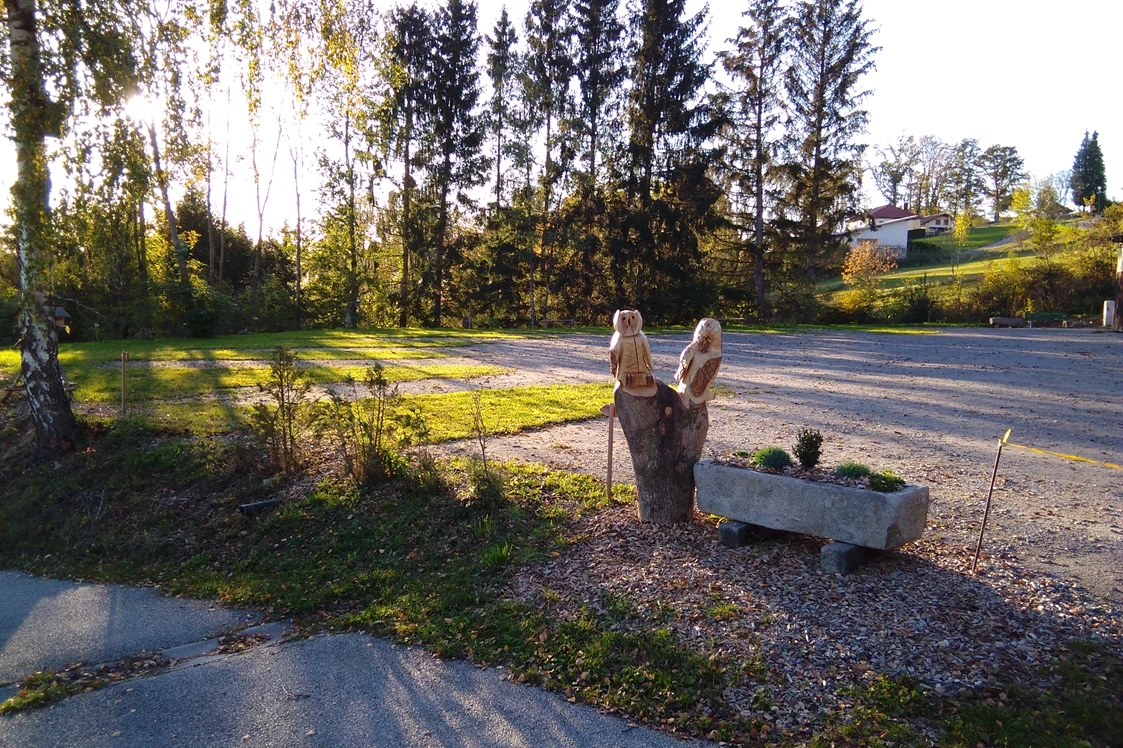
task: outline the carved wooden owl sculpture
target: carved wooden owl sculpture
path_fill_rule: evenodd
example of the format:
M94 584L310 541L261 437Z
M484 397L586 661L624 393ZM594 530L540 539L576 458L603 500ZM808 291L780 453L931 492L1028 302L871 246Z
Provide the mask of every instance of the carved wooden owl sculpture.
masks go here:
M636 396L651 396L655 394L656 388L648 340L642 331L642 317L638 310L617 310L612 318L615 331L610 344L610 370L617 383L616 387Z
M722 358L722 333L720 324L716 319L702 318L695 329L693 340L682 352L676 378L680 383L678 389L684 402L693 406L698 406L714 398L715 394L709 389L717 374Z

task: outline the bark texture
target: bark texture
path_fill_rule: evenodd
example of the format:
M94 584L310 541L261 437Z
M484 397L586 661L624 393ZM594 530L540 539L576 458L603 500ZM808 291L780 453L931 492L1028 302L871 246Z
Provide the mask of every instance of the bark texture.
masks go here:
M37 24L36 0L5 0L10 50L11 81L10 112L17 160L17 178L12 190L20 279L21 317L21 368L31 416L36 428L39 458L74 449L76 439L76 425L58 363L53 301L50 297L49 273L51 250L48 201L49 185L44 141L48 134L57 132L57 109L49 100L44 89Z
M699 460L708 430L708 412L706 406L690 407L684 404L678 392L656 379L657 392L651 397L638 397L617 389L614 399L617 414L629 448L636 477L640 520L657 524L683 523L690 520L694 503L694 464Z

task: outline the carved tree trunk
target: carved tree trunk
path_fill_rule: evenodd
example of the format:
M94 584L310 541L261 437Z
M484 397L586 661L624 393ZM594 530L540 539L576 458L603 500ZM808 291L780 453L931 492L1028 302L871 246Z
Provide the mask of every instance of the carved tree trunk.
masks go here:
M690 521L694 502L694 486L693 467L700 457L708 429L708 413L705 404L692 408L683 403L678 393L662 382L656 381L657 391L653 397L636 397L617 388L614 399L617 415L628 444L636 477L639 502L639 516L642 521L658 524L672 524Z

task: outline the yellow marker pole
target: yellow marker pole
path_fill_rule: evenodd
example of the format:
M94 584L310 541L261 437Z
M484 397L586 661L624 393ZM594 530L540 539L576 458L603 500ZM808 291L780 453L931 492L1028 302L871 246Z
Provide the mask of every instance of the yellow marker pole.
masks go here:
M988 492L982 524L972 566L973 575L976 571L988 519L996 476L1003 448L1007 443L1012 429L1008 429L1005 434L999 442L998 449Z
M608 417L608 439L607 462L607 479L606 488L608 501L611 501L612 489L613 453L614 425L615 407L613 402L602 406L600 412Z

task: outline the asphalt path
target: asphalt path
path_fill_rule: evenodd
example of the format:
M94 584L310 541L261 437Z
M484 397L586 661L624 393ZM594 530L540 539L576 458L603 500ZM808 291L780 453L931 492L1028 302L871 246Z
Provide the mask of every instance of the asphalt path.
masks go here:
M538 689L509 683L499 668L480 669L464 662L443 662L420 649L403 647L361 634L340 634L268 644L239 653L203 655L157 675L132 679L92 692L76 695L46 708L0 717L0 746L452 746L468 748L479 746L683 746L683 742ZM78 660L93 663L144 651L186 644L255 618L251 614L197 601L165 598L149 590L69 583L0 571L0 660L6 680Z
M238 626L255 622L260 617L257 613L224 609L211 602L165 597L153 590L112 585L88 584L33 577L21 573L0 571L0 685L16 681L38 670L59 669L78 661L98 664L145 651L155 651L208 638Z

